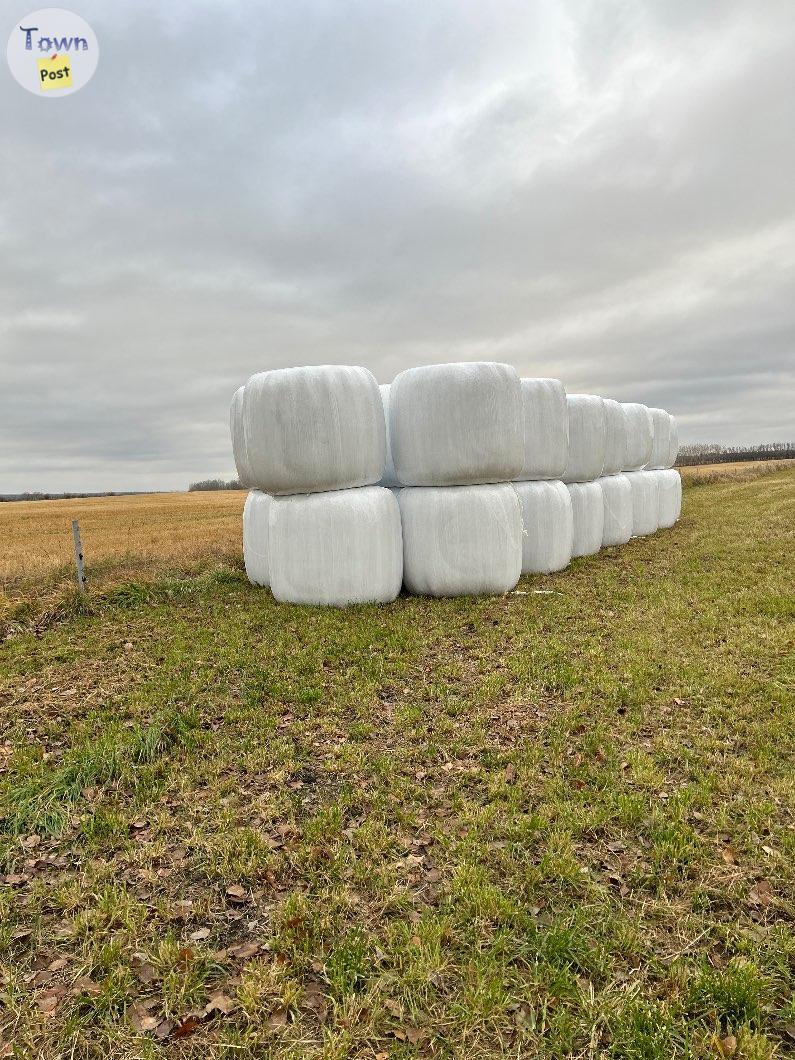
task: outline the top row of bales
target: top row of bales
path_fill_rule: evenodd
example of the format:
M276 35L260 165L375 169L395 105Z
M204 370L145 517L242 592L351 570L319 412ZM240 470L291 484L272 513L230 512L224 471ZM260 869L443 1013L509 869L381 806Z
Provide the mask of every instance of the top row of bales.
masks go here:
M671 468L679 448L675 420L664 410L582 394L566 395L562 382L552 379L521 379L511 365L489 362L424 366L405 370L389 385L380 386L366 367L318 366L275 370L256 374L233 396L231 426L236 466L242 485L276 496L343 490L377 484L399 487L445 486L560 479L568 483L587 482L622 472Z

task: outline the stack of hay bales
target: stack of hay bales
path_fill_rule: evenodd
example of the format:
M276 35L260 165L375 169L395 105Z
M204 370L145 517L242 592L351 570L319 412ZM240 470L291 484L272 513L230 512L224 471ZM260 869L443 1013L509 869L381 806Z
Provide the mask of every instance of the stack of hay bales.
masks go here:
M681 508L681 480L678 472L672 470L678 451L678 430L674 417L664 410L637 404L629 403L624 405L628 427L625 471L632 490L633 518L633 536L644 536L655 533L659 528L673 526L679 516Z
M633 526L632 535L638 537L654 533L658 527L658 490L656 476L652 475L646 470L651 459L654 439L654 430L651 412L647 406L637 403L626 403L624 407L628 425L627 454L624 469L632 491Z
M342 605L358 602L388 602L398 595L402 580L402 545L400 515L393 493L376 485L383 475L386 448L384 419L378 385L370 372L361 367L319 366L268 371L254 375L234 397L230 414L236 465L242 483L252 489L244 509L244 554L247 572L254 583L270 586L276 600L298 603Z
M607 446L607 419L603 398L587 394L574 394L567 397L569 420L569 455L563 478L571 495L573 522L573 557L595 554L602 546L604 527L604 503L602 490L598 481L604 469Z
M439 597L505 592L516 586L522 568L522 515L518 497L509 482L521 471L524 458L524 432L521 385L516 371L507 364L479 362L416 367L399 374L383 397L389 420L390 474L396 484L403 534L405 587L409 592Z
M605 398L603 402L605 414L606 434L605 458L601 476L598 480L603 500L603 524L602 547L623 545L631 539L633 527L632 488L624 472L625 467L628 429L625 409L619 402Z
M566 393L560 380L541 378L522 378L521 383L524 426L524 463L514 485L521 504L523 525L522 573L550 573L564 569L571 562L573 543L572 497L562 479L569 457L569 420Z
M678 452L678 430L675 418L663 409L649 408L652 426L652 437L651 456L646 468L646 473L654 476L657 488L656 501L656 528L670 528L678 520L681 510L681 477L673 468Z
M371 373L362 367L328 366L282 369L255 374L233 397L229 420L239 480L250 489L243 516L244 562L251 583L270 587L277 601L333 605L394 600L403 584L409 592L439 597L509 592L523 573L549 573L565 568L573 557L585 556L674 524L681 511L681 481L673 466L679 448L676 422L666 411L585 394L567 395L560 380L520 378L510 365L488 362L434 365L410 369L380 389Z

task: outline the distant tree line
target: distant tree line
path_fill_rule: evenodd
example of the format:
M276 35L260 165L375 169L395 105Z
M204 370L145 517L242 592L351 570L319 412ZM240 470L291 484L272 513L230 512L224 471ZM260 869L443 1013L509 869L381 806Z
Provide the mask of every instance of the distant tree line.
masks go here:
M238 479L232 479L228 481L221 479L206 479L189 484L189 491L207 491L230 490L241 490L244 488Z
M91 492L47 492L34 491L12 494L0 494L0 502L50 500L79 499L138 495L146 491L113 491Z
M705 443L682 446L679 451L676 463L679 466L719 463L784 459L795 459L795 442L774 442L753 446L725 446L718 444Z

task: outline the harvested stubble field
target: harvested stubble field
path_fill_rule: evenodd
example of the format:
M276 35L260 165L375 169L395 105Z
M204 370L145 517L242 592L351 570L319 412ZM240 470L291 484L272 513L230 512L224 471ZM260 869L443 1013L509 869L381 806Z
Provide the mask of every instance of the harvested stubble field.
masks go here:
M518 592L496 599L440 601L402 598L394 605L336 611L280 606L245 582L239 552L240 493L2 506L0 519L14 528L6 589L0 761L0 1057L606 1057L647 1060L689 1057L783 1058L795 1046L793 860L795 852L791 654L795 472L782 470L753 479L744 468L737 479L688 487L678 527L577 562L558 576L522 579ZM85 604L68 589L68 519L81 518L93 582Z

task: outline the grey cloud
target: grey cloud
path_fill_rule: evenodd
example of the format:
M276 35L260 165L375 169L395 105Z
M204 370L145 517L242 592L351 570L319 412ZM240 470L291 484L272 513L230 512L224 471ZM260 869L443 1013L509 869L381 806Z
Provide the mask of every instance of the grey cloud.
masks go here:
M484 4L469 0L401 4L312 0L290 4L95 3L80 6L98 34L103 55L92 85L63 101L40 101L9 81L0 99L0 346L3 368L0 427L0 490L181 487L193 478L233 472L226 422L230 394L252 371L294 363L366 363L382 381L421 361L504 357L526 374L558 374L569 387L662 404L680 415L683 440L760 441L791 436L795 204L791 104L795 87L795 28L788 3L598 2ZM27 14L28 6L14 3L8 20Z

